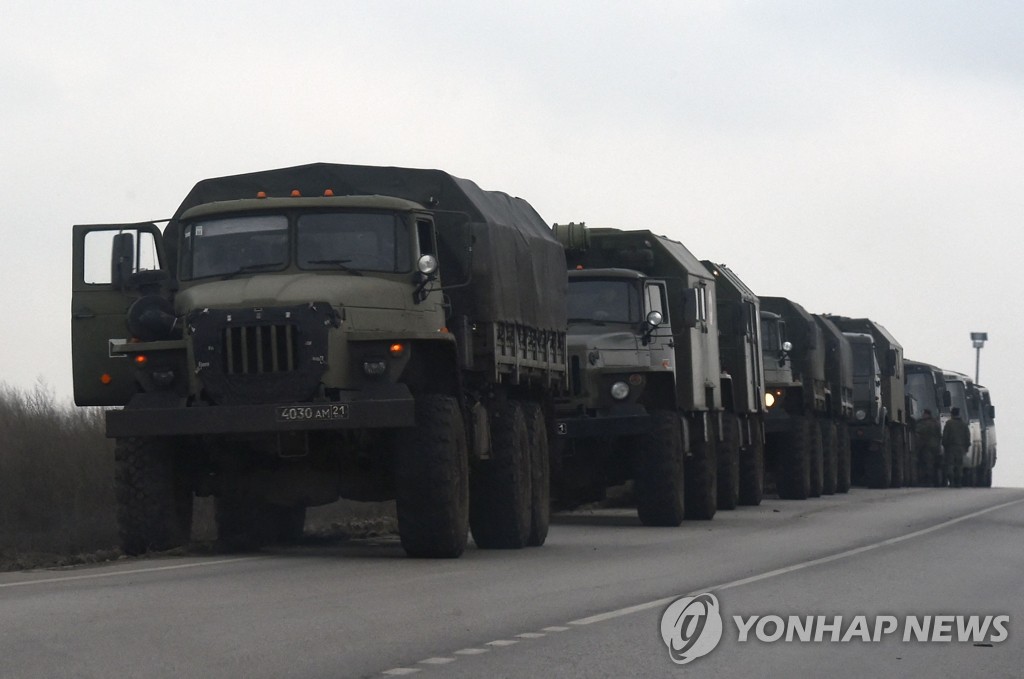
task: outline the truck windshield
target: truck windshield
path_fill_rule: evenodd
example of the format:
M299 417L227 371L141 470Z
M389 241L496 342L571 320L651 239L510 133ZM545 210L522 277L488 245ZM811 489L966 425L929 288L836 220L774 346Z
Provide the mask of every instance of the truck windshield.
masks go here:
M937 398L934 380L930 373L922 372L910 372L907 376L906 389L907 393L913 396L919 406L918 410L928 409L933 413L939 412L939 403ZM919 413L914 413L915 417Z
M857 342L859 343L851 343L853 358L853 371L854 375L859 377L872 376L878 373L877 364L874 357L873 348L871 344Z
M283 215L261 215L215 219L190 223L185 227L182 260L182 277L186 279L216 276L228 276L248 271L265 271L284 269L288 264L288 226L287 217Z
M372 213L338 212L334 213L312 213L300 215L297 224L297 250L299 267L303 269L345 269L384 272L411 272L410 239L407 224L396 215L389 213Z
M954 380L946 382L946 389L950 392L951 400L951 407L957 407L961 410L961 415L966 421L967 415L967 399L965 382Z
M641 321L641 299L637 285L630 281L604 280L570 280L567 299L568 321L573 322L583 322L587 321L637 323Z

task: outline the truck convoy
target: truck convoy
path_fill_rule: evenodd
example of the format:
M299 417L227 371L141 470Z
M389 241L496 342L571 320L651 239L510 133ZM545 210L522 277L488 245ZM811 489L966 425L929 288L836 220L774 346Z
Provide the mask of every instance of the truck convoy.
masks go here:
M172 548L189 541L194 496L214 497L218 538L227 547L248 548L301 535L307 508L343 498L362 501L395 500L401 544L410 557L460 557L471 533L480 548L521 548L546 542L551 498L566 506L602 498L607 487L631 480L639 518L645 525L670 526L762 500L767 465L780 497L797 499L849 490L852 477L878 489L910 482L917 475L907 424L927 406L944 419L955 405L969 418L973 445L964 462L968 482L989 486L996 453L991 395L965 376L903 359L902 347L880 324L865 318L813 315L786 297L759 297L726 266L699 260L681 243L645 230L588 229L583 223L548 226L527 202L436 170L319 163L203 180L194 186L162 230L154 223L77 225L73 231L72 337L75 402L106 407L106 435L115 439L115 488L122 549L129 554Z
M927 409L939 423L941 429L949 419L950 403L950 395L946 388L943 370L929 364L910 360L904 360L906 380L905 388L908 402L908 417L914 423L923 416L923 411ZM939 485L942 481L941 472L941 461L922 456L919 446L914 445L912 485L931 486Z
M554 233L565 248L569 268L568 319L569 393L555 400L557 434L553 447L553 474L556 497L565 505L600 498L606 487L632 479L639 520L647 525L677 525L684 519L712 519L718 507L716 445L723 433L717 323L715 317L715 283L711 274L682 244L644 230L591 229L581 224L554 225ZM739 442L730 421L729 434L718 453L732 460L739 456Z
M463 553L469 528L480 548L516 548L544 543L548 527L548 411L567 386L565 254L545 223L527 202L436 170L314 164L204 180L189 193L162 231L153 223L75 226L72 319L75 401L80 405L121 406L107 412L107 435L116 439L116 490L122 545L127 554L174 547L189 539L193 495L214 496L219 539L230 546L247 547L301 533L306 508L338 499L396 500L401 544L411 557L456 557ZM658 435L675 437L677 419L660 417Z

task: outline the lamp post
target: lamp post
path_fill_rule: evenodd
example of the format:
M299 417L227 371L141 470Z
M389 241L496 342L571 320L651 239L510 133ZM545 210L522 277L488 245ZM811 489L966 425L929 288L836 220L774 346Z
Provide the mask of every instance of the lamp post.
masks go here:
M987 333L985 332L971 332L970 335L973 346L976 350L976 361L975 384L979 384L980 358L980 352L988 338Z

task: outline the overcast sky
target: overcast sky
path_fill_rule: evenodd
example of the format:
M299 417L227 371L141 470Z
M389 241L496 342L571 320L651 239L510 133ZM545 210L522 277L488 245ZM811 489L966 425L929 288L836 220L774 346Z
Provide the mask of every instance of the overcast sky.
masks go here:
M1024 204L1024 2L977 1L551 2L424 2L68 2L7 0L0 28L0 222L5 244L0 304L5 314L0 380L29 388L41 377L62 398L70 397L70 225L168 218L194 183L203 178L318 161L437 168L528 200L547 221L654 230L681 241L699 257L726 263L759 294L791 297L809 310L875 318L901 341L909 357L974 375L975 359L968 332L990 333L981 358L981 382L992 388L1001 443L995 484L1024 486L1021 422L1024 276L1020 233Z

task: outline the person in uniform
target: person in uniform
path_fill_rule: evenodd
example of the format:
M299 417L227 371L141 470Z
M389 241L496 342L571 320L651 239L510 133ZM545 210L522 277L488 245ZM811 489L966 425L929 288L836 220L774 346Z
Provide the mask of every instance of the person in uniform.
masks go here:
M970 432L967 424L960 418L960 409L954 406L951 410L951 419L946 423L942 433L942 445L944 449L944 465L947 478L951 487L960 487L962 483L963 465L963 457L970 446Z
M920 486L938 486L942 483L943 461L941 445L942 439L942 433L940 423L933 417L930 409L925 409L921 418L915 423L915 430L917 446L918 476Z

